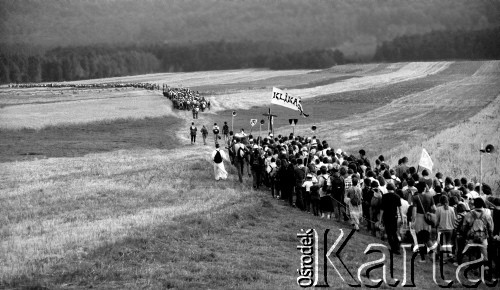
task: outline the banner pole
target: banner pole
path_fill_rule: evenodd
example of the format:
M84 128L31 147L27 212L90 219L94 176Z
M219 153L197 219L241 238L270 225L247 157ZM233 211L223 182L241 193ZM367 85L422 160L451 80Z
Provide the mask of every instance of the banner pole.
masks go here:
M481 147L479 152L480 158L480 170L479 172L480 178L479 193L481 193L482 189L482 157L483 143L481 143Z
M271 113L271 109L269 106L269 110L268 113L269 111L268 122L268 135L270 131L271 115L270 117Z
M261 139L261 133L262 123L260 123L259 138L259 145L261 145L261 141L262 137Z

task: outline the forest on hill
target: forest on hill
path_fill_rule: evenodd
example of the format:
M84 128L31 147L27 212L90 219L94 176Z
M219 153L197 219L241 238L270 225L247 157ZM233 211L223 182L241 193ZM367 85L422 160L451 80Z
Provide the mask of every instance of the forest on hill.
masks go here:
M500 0L427 0L411 1L389 0L330 0L237 1L233 0L148 0L143 1L121 0L83 0L62 2L54 0L0 0L0 83L67 81L149 73L251 68L290 69L319 69L354 61L404 61L446 59L484 59L499 58Z
M98 44L142 45L162 43L169 44L185 44L224 40L231 42L247 41L283 43L298 51L322 48L343 47L346 55L358 45L374 46L399 36L427 33L436 30L476 30L500 26L500 0L425 0L411 1L389 0L308 0L254 1L232 0L149 0L145 1L125 0L85 0L71 1L45 0L0 0L0 48L19 44L32 45L50 49L61 46L82 46Z
M52 82L99 78L162 72L176 72L251 68L263 68L280 69L303 68L317 69L345 63L343 54L337 50L326 49L308 50L300 52L286 52L282 45L274 43L254 42L234 42L218 41L201 43L190 45L167 45L131 46L105 45L56 48L48 51L44 55L34 54L0 53L0 83Z
M329 49L312 49L301 51L287 50L284 44L268 42L235 42L218 41L184 45L131 45L127 46L111 45L65 47L52 49L43 54L34 54L0 53L0 83L52 82L111 77L161 72L172 72L256 68L283 69L321 69L350 62L341 51ZM500 27L474 31L435 31L425 34L398 37L391 41L386 41L378 47L373 61L417 61L455 59L500 59Z
M391 41L384 41L382 45L378 46L374 59L376 61L389 61L393 62L402 61L424 61L446 59L469 59L473 60L482 59L500 59L500 27L492 29L488 29L477 31L436 31L421 35L411 35L398 37Z

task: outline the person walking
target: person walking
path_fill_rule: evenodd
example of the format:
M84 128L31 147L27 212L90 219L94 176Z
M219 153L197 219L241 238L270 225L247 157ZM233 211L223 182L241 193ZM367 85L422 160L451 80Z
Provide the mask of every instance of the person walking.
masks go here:
M200 110L198 105L196 105L194 109L194 113L195 119L198 119L199 110Z
M350 215L351 223L355 230L359 231L359 227L360 221L362 217L362 191L358 184L358 178L352 178L352 184L353 186L348 189L346 193L346 196L348 200L347 207L348 205Z
M211 155L214 163L214 172L215 180L219 181L220 179L224 180L227 179L228 174L225 168L223 160L228 160L224 151L220 149L220 145L216 143L215 147L215 149L212 153Z
M261 182L264 161L262 158L258 145L255 144L252 149L254 149L253 150L250 157L251 170L253 179L253 189L259 189Z
M487 214L485 207L485 201L481 198L476 198L473 203L475 208L465 215L463 223L463 232L466 233L466 237L467 243L472 244L480 244L480 249L479 253L476 253L479 259L481 253L484 258L484 264L488 266L488 240L492 238L493 228L493 221L491 215Z
M454 266L458 266L462 264L463 256L463 251L465 247L467 242L466 237L467 239L467 234L464 230L463 226L465 218L468 212L464 203L460 204L459 202L456 207L456 218L454 222L454 228L456 235L456 248L455 252L456 256L455 262L453 264Z
M318 176L318 183L320 196L320 200L321 218L324 218L326 212L326 219L330 219L334 209L333 208L332 196L330 191L331 189L331 181L330 176L327 172L327 166L320 166L320 173Z
M452 247L454 243L452 242L452 238L456 216L454 208L449 206L449 202L448 197L444 195L440 197L440 206L438 206L436 212L438 236L440 235L441 238L440 245L443 252L448 252L448 258L452 258Z
M235 155L233 162L234 165L237 169L239 181L241 183L243 183L243 178L242 180L243 172L243 168L245 160L245 148L244 144L241 143L241 139L237 137L238 138L235 138L236 142L233 146L233 151Z
M190 127L191 145L195 144L196 140L197 128L194 124L194 122L192 122L192 125Z
M431 234L431 225L426 222L424 217L426 213L435 212L436 208L434 201L431 195L426 192L426 184L419 182L416 186L418 191L412 198L413 209L412 218L412 225L416 232L419 245L424 245L419 249L421 258L418 262L425 262L425 256L428 252L430 254L434 249L430 234Z
M206 143L206 139L208 135L208 131L206 127L204 126L206 125L203 125L201 131L204 144L204 145L208 145Z
M400 256L400 243L398 237L397 231L398 211L400 216L402 216L401 211L401 200L399 196L395 193L395 185L391 183L387 185L388 193L383 195L382 198L380 214L381 218L381 223L384 224L385 230L389 244L391 248L392 253Z
M222 132L224 136L224 141L227 142L229 138L229 128L226 121L225 123L224 121L223 129L222 127Z
M220 131L219 126L218 127L217 123L214 123L213 129L215 144L218 144L219 135Z

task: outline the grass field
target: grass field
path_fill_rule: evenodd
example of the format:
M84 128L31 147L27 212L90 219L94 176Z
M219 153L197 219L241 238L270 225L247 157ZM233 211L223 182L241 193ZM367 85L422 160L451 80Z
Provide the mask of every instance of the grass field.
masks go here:
M296 289L297 270L300 266L299 240L296 235L302 229L332 230L331 245L341 228L348 232L349 224L320 219L290 208L271 198L268 191L252 191L250 179L239 185L233 167L226 163L230 175L227 181L215 182L209 155L213 146L189 145L187 126L193 121L190 112L172 110L169 101L156 92L136 90L1 89L0 94L0 271L0 288L44 287L62 289L96 288L101 289L173 288L178 289ZM366 149L371 160L383 153L392 165L405 154L414 165L422 146L430 152L437 169L446 176L478 178L478 143L492 143L498 148L500 135L500 62L447 62L443 63L412 63L339 66L328 70L271 72L250 70L127 77L115 81L178 82L209 93L215 107L194 120L198 127L231 120L231 103L237 106L236 128L250 129L247 122L265 112L272 85L286 87L305 98L303 107L313 113L309 119L301 118L294 132L312 136L311 124L318 125L316 136L329 141L330 145L355 153L361 147ZM363 263L376 258L359 255L369 243L382 243L361 230L341 255L353 272ZM498 153L484 156L484 180L498 189L500 161ZM417 264L415 283L419 288L434 289L431 263ZM298 113L272 107L277 114L276 134L289 134L288 118L298 118ZM330 267L329 282L332 287L348 287ZM401 279L401 257L395 259L395 275ZM452 266L445 266L447 277L453 277ZM376 278L381 276L381 269L373 271ZM242 96L247 96L242 103L237 100Z

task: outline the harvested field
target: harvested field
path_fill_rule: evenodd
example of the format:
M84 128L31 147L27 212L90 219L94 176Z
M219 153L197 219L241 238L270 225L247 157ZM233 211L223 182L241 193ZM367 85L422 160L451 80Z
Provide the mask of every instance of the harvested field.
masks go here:
M173 116L172 108L171 104L165 102L165 98L157 92L153 95L148 92L142 92L142 96L133 96L120 98L116 97L89 98L77 100L72 100L27 104L8 106L0 109L0 128L7 129L14 129L31 128L40 129L47 126L54 126L62 124L77 124L116 119L131 118L139 119L149 117Z

